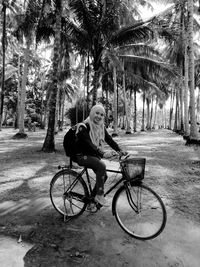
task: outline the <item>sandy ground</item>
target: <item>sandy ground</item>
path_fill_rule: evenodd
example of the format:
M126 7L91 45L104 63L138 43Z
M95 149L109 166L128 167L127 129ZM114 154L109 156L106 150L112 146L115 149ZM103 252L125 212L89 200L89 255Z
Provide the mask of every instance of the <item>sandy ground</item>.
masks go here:
M40 267L50 267L81 266L92 267L97 266L120 267L124 266L139 267L176 267L180 266L189 267L200 267L200 261L200 152L190 147L186 147L182 137L168 130L163 130L126 135L121 135L116 138L117 142L132 154L139 156L146 157L147 161L146 168L145 183L154 189L162 198L166 206L168 218L166 228L157 238L149 241L140 241L130 237L120 229L111 212L111 207L104 208L95 214L85 213L77 219L65 222L59 216L50 203L49 194L49 184L52 177L57 171L57 166L66 162L62 146L63 133L59 133L56 137L57 153L45 154L41 150L45 135L45 131L37 131L33 133L28 133L29 137L25 140L12 140L11 137L17 132L12 129L3 129L0 133L0 163L1 169L0 192L0 267ZM116 163L107 162L108 166L113 167ZM113 196L109 196L110 203Z

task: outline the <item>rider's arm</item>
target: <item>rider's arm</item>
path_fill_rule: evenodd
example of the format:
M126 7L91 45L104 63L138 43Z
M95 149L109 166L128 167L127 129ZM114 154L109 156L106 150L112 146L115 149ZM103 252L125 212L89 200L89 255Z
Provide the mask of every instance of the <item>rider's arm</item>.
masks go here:
M105 128L105 142L113 149L117 152L120 152L121 150L119 146L113 139L109 134Z

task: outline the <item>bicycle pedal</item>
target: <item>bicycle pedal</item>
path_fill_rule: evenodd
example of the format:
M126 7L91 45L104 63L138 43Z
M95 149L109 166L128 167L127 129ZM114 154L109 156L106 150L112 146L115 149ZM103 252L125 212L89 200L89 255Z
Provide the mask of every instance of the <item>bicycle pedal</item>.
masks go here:
M97 210L100 210L103 206L99 203L97 203L96 206Z

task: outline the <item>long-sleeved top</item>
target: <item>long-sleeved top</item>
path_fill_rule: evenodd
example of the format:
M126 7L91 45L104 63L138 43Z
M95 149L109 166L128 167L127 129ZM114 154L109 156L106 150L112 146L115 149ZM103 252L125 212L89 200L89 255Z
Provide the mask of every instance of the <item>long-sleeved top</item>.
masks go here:
M86 155L94 156L102 158L104 153L104 152L99 149L96 145L92 143L91 139L89 134L90 128L89 124L86 124L86 127L82 126L79 127L79 130L77 134L77 141L75 149L75 154L79 154ZM113 149L118 152L120 151L120 147L118 145L109 134L105 127L105 142Z

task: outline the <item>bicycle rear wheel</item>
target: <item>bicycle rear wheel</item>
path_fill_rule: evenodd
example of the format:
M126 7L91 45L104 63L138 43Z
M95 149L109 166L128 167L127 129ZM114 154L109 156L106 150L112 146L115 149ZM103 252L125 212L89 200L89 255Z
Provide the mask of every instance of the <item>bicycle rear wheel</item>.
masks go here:
M66 169L59 172L53 177L51 182L50 185L50 198L53 205L56 210L62 215L69 217L75 217L81 215L84 211L87 205L87 201L86 200L89 194L88 191L86 184L82 178L81 176L77 177L78 175L75 171L68 169Z
M127 183L118 189L113 199L112 209L116 219L121 228L132 237L142 240L152 239L159 235L163 230L166 224L167 215L166 214L166 210L162 200L152 189L142 184L133 184Z

